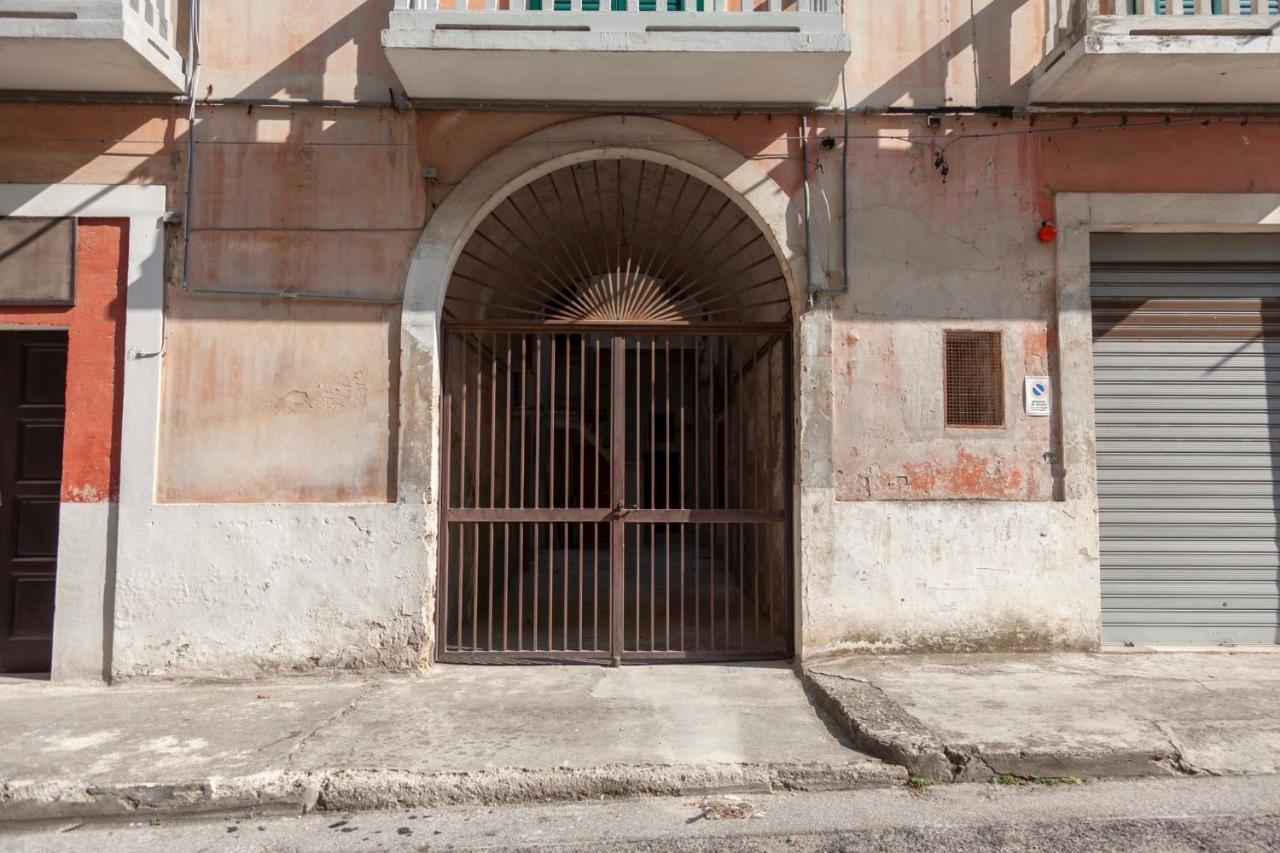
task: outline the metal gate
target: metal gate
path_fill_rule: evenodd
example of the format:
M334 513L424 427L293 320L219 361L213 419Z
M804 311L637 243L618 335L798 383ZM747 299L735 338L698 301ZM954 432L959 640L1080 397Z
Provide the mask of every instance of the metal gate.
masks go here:
M438 643L440 660L478 662L590 661L603 663L782 658L792 653L790 340L786 324L631 325L500 322L446 323L444 337L444 443Z

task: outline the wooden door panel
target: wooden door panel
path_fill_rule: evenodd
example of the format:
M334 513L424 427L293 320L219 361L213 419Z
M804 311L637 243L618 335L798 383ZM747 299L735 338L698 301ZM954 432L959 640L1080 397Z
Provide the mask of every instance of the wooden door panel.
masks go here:
M0 332L0 672L48 672L51 658L63 446L67 344L66 334L61 332Z

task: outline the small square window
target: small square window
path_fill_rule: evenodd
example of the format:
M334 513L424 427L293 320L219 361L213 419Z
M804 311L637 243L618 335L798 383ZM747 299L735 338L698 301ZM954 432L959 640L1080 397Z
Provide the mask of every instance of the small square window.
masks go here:
M999 427L1004 425L1004 398L1000 332L948 330L945 334L945 413L947 426L960 427Z

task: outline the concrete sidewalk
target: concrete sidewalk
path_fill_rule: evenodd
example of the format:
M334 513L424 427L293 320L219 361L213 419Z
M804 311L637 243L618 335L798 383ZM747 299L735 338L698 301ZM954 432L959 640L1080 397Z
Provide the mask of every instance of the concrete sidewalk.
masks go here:
M311 678L237 685L128 685L110 688L74 688L9 680L0 690L0 820L253 809L293 811L553 800L726 791L824 790L904 783L907 771L857 752L816 712L792 669L778 666L578 667L439 667L419 678Z
M0 682L0 820L205 812L340 810L592 799L649 795L842 789L906 784L909 774L938 781L1016 781L1038 777L1092 778L1280 772L1280 655L1272 653L1158 653L1045 655L850 656L808 663L803 682L785 666L551 667L438 667L419 678L313 677L245 684L182 684L81 688L17 681Z
M1268 652L1122 652L1098 654L936 655L847 656L808 663L805 678L815 698L846 725L854 742L861 748L937 781L978 781L1002 774L1018 777L1119 777L1149 775L1280 773L1280 653Z

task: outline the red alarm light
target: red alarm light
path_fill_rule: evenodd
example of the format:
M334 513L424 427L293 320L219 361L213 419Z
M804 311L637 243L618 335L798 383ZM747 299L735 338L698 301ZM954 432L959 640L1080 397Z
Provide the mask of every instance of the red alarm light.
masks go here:
M1051 243L1055 241L1058 234L1056 226L1052 222L1043 221L1037 233L1038 240L1043 243Z

